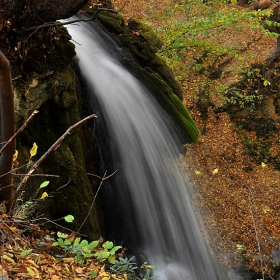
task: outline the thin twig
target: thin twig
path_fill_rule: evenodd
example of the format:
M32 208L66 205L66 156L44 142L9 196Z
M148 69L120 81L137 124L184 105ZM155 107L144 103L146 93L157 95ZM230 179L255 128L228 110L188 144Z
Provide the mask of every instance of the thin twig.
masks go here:
M49 218L41 217L43 218L38 218L31 220L27 221L31 223L37 223L35 224L39 223L40 220L44 220L47 222L43 223L41 224L50 223L51 223L67 231L72 232L75 234L78 234L82 236L86 236L86 235L76 232L66 227L64 227L52 220L47 219ZM57 220L55 221L58 221L64 219L62 218Z
M105 180L109 178L115 174L118 170L115 171L110 175L105 178L94 174L88 173L86 174L88 175L96 177L104 181Z
M254 199L253 194L250 188L247 184L244 184L244 186L248 189L249 197L249 203L250 211L254 228L256 239L258 247L258 249L260 257L260 262L262 273L262 279L264 280L264 274L263 259L261 249L260 240L256 223L256 217L254 215L253 207L254 203Z
M59 190L65 187L70 184L71 180L71 178L69 178L68 182L65 184L56 189L52 192L50 193L55 193Z
M87 215L84 220L80 227L79 227L78 231L79 233L81 229L85 223L89 216L92 210L94 204L96 200L98 194L104 181L114 175L117 171L117 170L115 171L110 175L106 177L105 177L107 173L107 172L106 170L103 176L104 177L101 177L97 175L91 174L87 174L90 175L97 177L101 179L101 181L94 197L88 212Z
M57 175L43 174L32 174L29 176L36 177L34 176L47 177L51 177L58 178L61 176ZM24 174L19 174L11 172L12 175L17 176L24 176L28 175L26 173Z
M67 129L67 130L51 147L43 154L39 160L34 163L30 170L25 176L19 185L16 191L15 192L13 200L12 207L14 207L15 202L20 193L23 189L26 183L38 166L54 151L60 146L62 142L67 136L71 134L71 131L79 126L88 120L97 117L95 114L93 114L89 116L76 123Z
M10 138L2 148L0 151L0 155L1 155L7 146L22 132L35 116L35 115L39 113L39 111L35 110L30 116L24 123L18 131Z

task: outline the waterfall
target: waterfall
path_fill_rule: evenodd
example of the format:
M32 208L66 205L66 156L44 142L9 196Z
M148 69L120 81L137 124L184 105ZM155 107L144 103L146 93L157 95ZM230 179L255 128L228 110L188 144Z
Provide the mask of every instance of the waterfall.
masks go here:
M139 246L139 254L143 260L155 266L154 274L161 280L178 280L182 279L195 280L213 280L226 279L220 267L211 255L203 239L197 223L190 196L191 185L181 178L176 162L181 143L178 133L166 114L159 106L149 92L148 85L143 85L118 62L113 56L119 51L117 45L112 42L108 45L104 39L106 35L96 31L97 25L85 23L81 23L67 28L75 43L79 66L91 92L97 100L102 111L103 119L109 131L110 139L114 142L115 152L118 159L118 169L124 175L125 184L112 186L118 193L114 201L114 207L123 207L123 221L130 217L128 228L122 238L134 239L133 235L137 235L134 246ZM125 222L120 222L119 227L121 228ZM129 197L129 201L122 201ZM118 177L118 171L114 176Z

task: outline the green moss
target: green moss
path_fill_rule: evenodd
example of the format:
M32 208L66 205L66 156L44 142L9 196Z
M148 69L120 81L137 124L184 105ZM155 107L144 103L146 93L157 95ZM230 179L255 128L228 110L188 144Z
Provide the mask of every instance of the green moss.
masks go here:
M142 59L146 61L152 59L161 47L162 43L152 29L146 25L136 20L128 20L128 26L125 26L123 36L120 37L120 40L123 45L129 48L132 53L137 57Z
M158 73L161 77L168 85L172 90L174 94L178 96L181 101L183 98L183 91L180 85L176 80L174 74L171 69L167 66L166 62L160 57L158 56L154 56L152 59L146 62L146 65L151 68L154 72Z
M177 95L175 95L170 87L164 81L159 74L147 71L141 68L134 68L133 71L137 77L139 77L145 84L149 85L149 89L155 97L161 106L169 115L181 133L186 142L196 142L199 137L199 131L195 123L187 110Z
M99 13L98 16L98 20L107 28L113 32L115 32L119 33L123 32L123 16L119 14L107 13Z
M127 48L131 51L133 55L143 60L148 60L153 58L158 51L161 46L161 42L153 30L149 27L143 23L134 19L130 19L126 22L121 14L103 13L99 13L97 18L106 29L110 32L115 35L116 40L120 42L123 46Z

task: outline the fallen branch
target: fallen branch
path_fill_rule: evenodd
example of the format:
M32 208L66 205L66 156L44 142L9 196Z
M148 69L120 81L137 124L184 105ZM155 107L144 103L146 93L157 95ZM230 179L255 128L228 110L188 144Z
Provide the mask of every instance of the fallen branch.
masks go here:
M49 149L43 154L39 160L34 163L30 170L25 176L19 185L14 195L12 204L12 208L13 208L17 199L19 195L23 189L26 183L38 166L54 151L60 146L62 142L67 136L71 134L71 131L79 126L88 120L97 117L95 114L93 114L89 116L76 123L70 127L68 129Z
M105 8L100 8L98 7L94 14L91 18L85 19L79 19L73 20L63 23L59 22L59 23L52 22L43 24L43 25L36 26L20 30L19 33L26 32L33 30L37 30L36 31L42 28L49 27L54 27L67 25L79 22L86 22L93 21L97 16L99 12L103 11L107 12L116 13L116 14L122 11L125 6L127 1L125 1L122 7L118 10L111 9Z

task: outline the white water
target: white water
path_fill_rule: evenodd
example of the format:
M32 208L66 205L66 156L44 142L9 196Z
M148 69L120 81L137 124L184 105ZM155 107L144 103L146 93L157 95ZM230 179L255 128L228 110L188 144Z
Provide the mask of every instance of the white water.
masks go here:
M76 49L82 74L86 78L100 105L112 138L116 141L122 169L126 182L129 187L128 191L134 207L130 211L135 211L134 223L142 242L142 253L146 261L156 266L154 274L161 280L178 280L182 279L195 280L214 280L225 279L224 275L209 253L200 233L196 220L189 194L188 186L180 176L176 164L176 158L178 154L179 138L167 116L137 79L106 53L102 39L91 25L83 24L67 27L76 44ZM125 204L125 202L116 200L116 204ZM116 186L120 191L126 191L120 186ZM131 223L131 228L135 227Z

